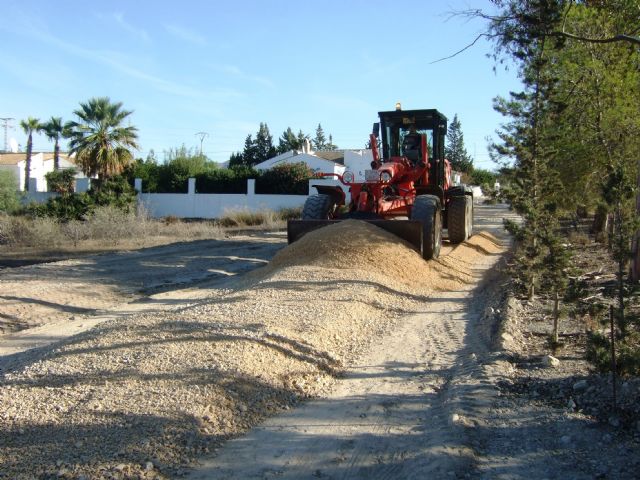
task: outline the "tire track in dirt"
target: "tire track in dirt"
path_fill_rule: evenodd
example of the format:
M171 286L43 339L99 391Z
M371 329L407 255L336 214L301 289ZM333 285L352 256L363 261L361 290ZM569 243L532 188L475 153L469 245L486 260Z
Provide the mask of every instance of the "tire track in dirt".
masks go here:
M424 311L399 319L395 330L351 368L328 397L312 401L256 427L245 436L229 442L212 458L206 460L188 477L193 479L272 478L302 479L325 478L460 478L472 472L476 463L472 428L480 422L494 395L483 372L483 363L489 351L481 331L484 308L482 287L476 286L483 274L501 258L467 246L460 246L440 261L442 265L458 265L459 272L464 272L463 263L474 268L473 278L455 291L436 292L424 305ZM465 262L465 248L478 252L473 260Z

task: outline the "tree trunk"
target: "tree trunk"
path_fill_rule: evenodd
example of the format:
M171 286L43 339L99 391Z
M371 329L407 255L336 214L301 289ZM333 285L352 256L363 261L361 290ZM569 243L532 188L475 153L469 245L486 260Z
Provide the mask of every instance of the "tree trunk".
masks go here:
M626 334L626 330L624 293L624 277L626 264L626 260L618 250L617 255L617 264L618 262L617 278L618 286L617 284L618 306L619 311L618 324L622 337ZM622 248L619 246L626 242L623 233L622 207L619 202L614 211L613 221L611 222L613 225L613 237L618 246L614 251Z
M598 206L595 213L594 220L592 225L591 232L596 235L596 239L602 240L602 236L608 231L608 213L606 209L602 206Z
M624 278L625 264L623 260L619 260L618 265L618 302L619 312L618 325L622 335L624 336L627 330L626 325L625 313L624 290Z
M631 256L630 275L630 279L633 283L637 283L640 279L640 230L637 230L633 236ZM636 215L640 215L640 160L639 162L637 184L639 188L638 193L636 196Z
M553 326L552 341L554 345L558 345L559 335L559 294L557 288L554 293L554 297L553 320Z
M55 142L54 153L54 170L57 171L60 169L59 160L59 155L60 149L59 144L57 138Z
M25 193L29 191L30 177L31 164L32 146L32 136L30 133L27 140L27 148L25 162L25 172L24 189Z

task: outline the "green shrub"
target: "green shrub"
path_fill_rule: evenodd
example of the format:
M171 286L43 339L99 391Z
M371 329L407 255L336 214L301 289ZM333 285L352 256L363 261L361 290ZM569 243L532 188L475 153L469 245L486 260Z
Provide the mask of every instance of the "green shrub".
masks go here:
M470 174L470 180L472 184L482 186L484 191L484 186L488 186L492 188L497 178L496 174L488 170L482 169L474 169Z
M161 166L156 163L155 159L151 158L146 161L141 159L137 159L124 170L123 175L127 178L129 185L134 186L135 178L140 178L142 181L142 192L147 193L154 193L158 191L160 171Z
M308 180L313 177L313 173L306 163L302 162L292 164L281 164L261 173L261 174L256 180L256 193L261 194L277 194L308 195Z
M55 170L44 175L47 182L48 191L63 194L68 194L74 192L74 187L76 171L73 167L69 169L59 170Z
M617 373L621 375L636 375L640 374L640 334L634 332L623 339L616 341L616 361ZM611 347L610 336L599 332L589 334L587 345L586 357L596 368L600 372L605 373L611 371Z
M31 203L24 208L24 213L34 218L52 217L64 221L75 220L79 220L83 218L91 212L95 205L94 199L86 192L75 194L64 194L58 197L49 198L47 202L43 204Z
M89 192L75 193L65 193L57 197L50 198L45 204L32 203L23 208L23 212L33 218L52 217L62 221L81 220L92 214L93 210L99 206L111 206L127 212L135 210L136 198L136 192L128 183L126 177L119 176L103 181L102 183L93 185Z
M122 210L128 211L132 209L136 201L136 193L134 189L128 182L126 177L122 176L115 176L93 186L89 192L96 206L113 206Z
M18 182L17 178L13 172L4 170L0 170L0 211L2 211L10 213L16 211L20 205L18 195Z
M165 153L165 164L158 166L157 187L156 193L188 193L188 178L196 178L201 175L218 170L217 165L205 156L195 152L193 149L189 149L184 146L175 149L171 149Z

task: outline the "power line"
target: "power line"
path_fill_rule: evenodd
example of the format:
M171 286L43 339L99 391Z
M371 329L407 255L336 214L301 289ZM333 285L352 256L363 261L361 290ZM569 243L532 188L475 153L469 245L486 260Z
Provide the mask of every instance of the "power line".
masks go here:
M9 122L15 118L7 117L3 117L5 118L0 118L0 122L1 120L3 124L4 134L4 149L3 151L7 152L8 150L8 137L7 133L9 128L13 128L13 126L9 125Z
M206 132L196 132L198 133L194 134L200 138L200 154L202 157L203 149L202 151L202 146L204 138L208 137L210 135Z

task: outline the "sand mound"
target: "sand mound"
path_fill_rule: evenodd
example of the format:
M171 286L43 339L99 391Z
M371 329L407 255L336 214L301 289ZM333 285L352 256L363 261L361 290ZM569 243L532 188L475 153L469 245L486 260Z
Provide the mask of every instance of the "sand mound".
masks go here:
M458 247L451 254L427 263L409 243L394 235L369 223L356 220L347 220L306 233L302 238L280 251L265 268L255 272L254 280L261 280L274 276L283 277L283 270L299 278L298 268L315 267L345 271L351 271L356 279L380 282L396 288L408 287L421 292L437 290L441 291L458 290L473 282L472 265L481 257L502 252L503 248L495 237L485 232L480 232Z
M420 254L415 251L409 243L390 233L366 222L355 220L348 220L306 233L302 238L278 252L267 267L256 273L264 277L275 274L281 270L293 267L315 267L356 272L360 276L365 275L367 280L373 280L372 275L379 281L393 285L400 284L423 290L429 289L436 279L437 274L431 265L423 260Z

